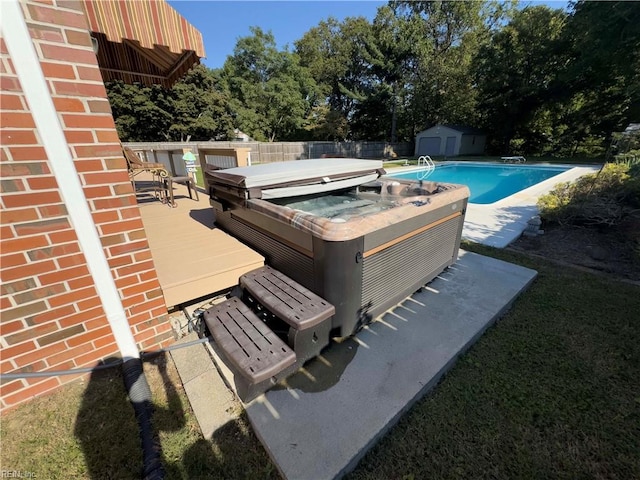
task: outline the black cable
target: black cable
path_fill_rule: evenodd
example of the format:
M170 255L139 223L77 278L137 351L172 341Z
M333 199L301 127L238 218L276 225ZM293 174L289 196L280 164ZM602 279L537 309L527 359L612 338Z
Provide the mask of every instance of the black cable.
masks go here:
M49 377L69 375L85 373L89 373L123 365L123 360L119 360L106 364L98 365L94 367L88 367L64 370L41 372L10 373L0 374L0 380L8 380L24 378ZM175 350L205 343L213 339L210 337L205 337L185 343L173 345L165 348L153 351L141 353L141 361L147 361L159 355Z

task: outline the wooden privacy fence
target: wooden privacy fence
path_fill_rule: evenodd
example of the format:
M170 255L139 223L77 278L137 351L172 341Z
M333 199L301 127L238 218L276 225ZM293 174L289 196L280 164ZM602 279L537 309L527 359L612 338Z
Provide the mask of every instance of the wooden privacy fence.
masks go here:
M376 159L393 158L400 156L413 156L413 142L393 144L383 142L276 142L272 143L262 142L130 142L124 144L140 154L149 161L164 163L173 175L185 175L185 168L182 159L183 149L191 149L196 156L200 155L201 161L210 164L226 168L248 164L267 163L333 156Z

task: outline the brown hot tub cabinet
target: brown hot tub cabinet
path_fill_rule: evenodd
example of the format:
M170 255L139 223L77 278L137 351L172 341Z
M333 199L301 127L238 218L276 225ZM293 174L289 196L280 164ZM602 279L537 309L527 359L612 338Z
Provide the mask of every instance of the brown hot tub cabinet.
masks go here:
M293 371L327 345L331 336L347 336L430 281L456 260L469 192L466 186L385 178L382 162L340 158L277 163L205 172L217 224L265 256L269 268L258 271L260 287L246 275L240 281L243 301L229 308L233 310L248 304L247 311L262 319L253 327L254 317L246 321L248 331L236 330L237 338L223 325L233 316L223 312L226 306L205 312L205 322L242 383L239 395L251 398ZM248 353L239 338L267 338L258 329L266 325L272 327L266 330L280 332L275 338L292 351L293 356L278 344L273 348L251 343L257 354ZM251 365L251 356L265 360L261 352L270 352L278 358L266 366ZM300 318L284 313L294 305L302 311ZM234 325L249 316L235 313ZM278 276L277 285L270 280ZM252 369L263 373L255 376ZM230 355L228 349L238 350Z

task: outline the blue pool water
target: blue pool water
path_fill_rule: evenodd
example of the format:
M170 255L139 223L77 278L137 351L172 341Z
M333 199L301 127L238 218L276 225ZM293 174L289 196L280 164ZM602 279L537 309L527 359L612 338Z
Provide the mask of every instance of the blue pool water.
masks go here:
M471 193L470 202L478 204L491 204L570 169L571 167L506 165L450 164L437 166L435 171L425 180L468 185ZM424 173L422 169L410 172L388 175L397 178L419 180Z

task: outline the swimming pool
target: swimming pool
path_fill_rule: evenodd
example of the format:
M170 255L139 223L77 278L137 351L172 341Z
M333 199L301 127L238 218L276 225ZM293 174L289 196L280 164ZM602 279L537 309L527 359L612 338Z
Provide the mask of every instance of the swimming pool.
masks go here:
M428 180L448 183L463 184L467 185L471 192L470 202L477 204L490 204L496 202L527 188L567 171L572 167L560 166L536 166L485 164L456 164L438 165L433 173L427 177ZM420 180L424 173L424 169L407 172L387 174L391 177Z

